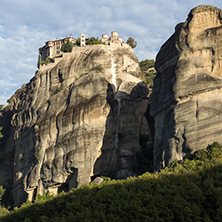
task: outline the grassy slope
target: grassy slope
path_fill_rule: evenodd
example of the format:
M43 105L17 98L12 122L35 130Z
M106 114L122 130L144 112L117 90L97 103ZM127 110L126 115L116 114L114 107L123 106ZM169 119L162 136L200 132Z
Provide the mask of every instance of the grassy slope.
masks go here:
M101 221L156 221L222 221L222 146L216 143L204 150L201 150L195 153L192 160L186 160L179 164L175 161L162 171L154 174L146 173L136 178L129 178L125 180L117 181L108 179L100 185L93 185L93 184L82 186L69 192L68 194L62 193L55 198L49 197L50 198L38 197L34 204L29 203L25 204L20 208L10 212L2 209L2 213L5 212L6 216L0 217L0 221L33 221L31 222L40 221Z

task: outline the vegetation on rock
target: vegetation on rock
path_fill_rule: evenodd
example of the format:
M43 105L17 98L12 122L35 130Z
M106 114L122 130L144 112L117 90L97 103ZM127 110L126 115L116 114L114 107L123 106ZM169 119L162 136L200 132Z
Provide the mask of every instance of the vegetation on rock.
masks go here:
M77 38L76 43L77 46L80 46L81 39L79 38Z
M40 62L42 63L39 64L43 65L47 65L49 63L53 63L54 61L54 59L49 57L45 60Z
M139 62L140 68L141 72L142 70L142 75L141 79L144 83L149 85L149 87L153 88L153 81L156 75L156 71L154 67L155 61L153 60L145 59L147 60L143 60Z
M39 54L38 57L37 68L39 69L40 68L41 60L41 54Z
M135 39L131 37L129 37L126 42L129 46L130 45L133 49L134 48L137 46L137 41L135 41Z
M3 138L3 134L2 133L3 128L4 127L0 126L0 139Z
M11 127L11 125L10 121L5 120L7 119L1 118L0 119L0 140L7 135L8 132L10 127Z
M73 42L69 42L69 41L65 43L64 43L61 48L61 51L64 52L71 52L73 48L74 45Z
M93 37L90 38L90 39L86 41L86 45L92 45L101 44L103 43L99 41L98 36L97 38Z
M142 72L146 71L150 68L153 68L155 64L155 62L152 58L151 60L147 59L145 60L143 60L139 62L140 68Z
M131 177L124 180L112 180L107 178L99 185L91 184L82 186L67 193L60 193L57 197L53 198L48 194L44 194L43 197L38 196L33 204L29 200L19 208L16 208L10 212L2 206L0 210L2 222L11 221L15 222L18 221L54 221L122 221L178 221L222 221L222 146L217 143L215 143L205 149L195 152L191 158L180 162L176 161L172 162L169 166L157 173L146 173L138 177Z

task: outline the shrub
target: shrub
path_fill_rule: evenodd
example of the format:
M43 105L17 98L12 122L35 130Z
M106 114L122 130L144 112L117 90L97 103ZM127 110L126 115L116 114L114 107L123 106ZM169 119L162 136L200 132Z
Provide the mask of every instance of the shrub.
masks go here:
M101 44L101 43L98 38L97 36L97 38L93 37L90 38L90 39L86 41L86 45L92 45Z
M152 58L151 60L147 59L145 60L143 60L139 62L141 72L142 71L146 71L150 68L154 67L155 62Z
M154 68L155 61L154 60L150 60L146 59L147 60L143 60L139 62L140 68L140 69L142 72L141 80L146 84L149 84L149 87L152 88L153 86L153 81L156 75L156 73L155 69L148 70L150 69L148 68Z
M49 57L47 59L41 62L41 65L47 65L49 63L54 63L54 59Z
M0 126L0 139L4 137L2 133L3 128L4 127Z
M135 41L135 39L131 37L129 37L126 42L129 46L130 45L133 49L134 48L137 46L137 41Z
M64 52L71 52L73 48L74 44L73 43L68 41L68 42L63 44L61 48L61 51Z
M77 46L80 46L81 39L79 38L77 38L76 43Z
M31 205L24 204L21 208L16 208L9 213L6 209L0 210L1 222L12 221L89 221L156 221L222 221L222 161L221 157L222 151L222 145L215 143L207 148L204 152L196 152L191 159L187 159L180 162L176 161L172 162L169 166L157 173L152 174L148 172L138 177L131 177L124 180L115 180L107 179L99 185L92 184L80 186L78 189L74 189L67 194L63 193L59 194L56 198L40 197ZM141 145L147 141L147 136L141 137Z

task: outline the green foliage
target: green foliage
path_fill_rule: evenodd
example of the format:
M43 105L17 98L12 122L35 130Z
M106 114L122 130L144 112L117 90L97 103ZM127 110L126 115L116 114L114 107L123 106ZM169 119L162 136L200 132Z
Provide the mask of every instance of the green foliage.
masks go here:
M49 63L54 63L54 59L49 57L47 59L41 62L41 65L47 65Z
M93 37L90 38L90 39L86 41L86 45L92 45L101 44L101 43L98 38L97 36L97 38Z
M9 210L3 207L2 204L2 200L3 196L5 193L6 190L1 184L0 189L0 216L5 216L9 214Z
M6 189L1 185L0 188L0 204L2 201L2 197L4 194Z
M4 106L5 105L0 104L0 110L2 110Z
M9 120L7 121L6 119L2 118L0 120L0 140L4 138L4 136L5 138L11 126L11 122ZM1 160L1 156L0 158Z
M38 57L37 68L39 69L40 68L41 60L41 55L39 53Z
M1 222L14 221L33 221L31 222L44 221L54 222L61 221L118 221L122 222L127 221L160 221L178 222L193 221L222 221L222 146L216 142L203 151L198 151L189 159L180 162L176 161L172 162L169 166L157 173L151 173L147 172L141 176L137 177L131 177L124 180L112 180L108 177L99 185L92 184L80 186L78 189L74 189L67 194L61 193L55 198L43 198L38 197L35 203L24 203L20 208L16 208L9 213L6 209L0 208ZM141 145L147 141L147 137L144 136L141 140Z
M1 217L6 216L10 214L10 211L1 205L0 206L0 220L1 218Z
M154 68L155 61L154 60L150 60L146 59L147 60L143 60L139 62L140 68L140 69L142 72L141 80L146 84L149 84L152 89L153 85L153 81L156 75L156 72Z
M77 38L76 43L77 46L80 46L81 39L79 38Z
M4 127L0 126L0 139L2 139L4 137L2 133L3 128Z
M139 62L140 68L140 70L143 71L141 72L146 71L150 68L154 67L155 62L152 58L151 60L145 59L147 60L143 60Z
M41 203L43 201L44 202L48 200L52 200L53 199L53 195L52 195L48 192L44 192L43 195L38 194L36 197L35 201L33 202L37 203Z
M64 52L71 52L73 48L74 45L73 42L69 42L68 40L68 42L63 44L61 48L61 51Z
M214 144L208 146L207 149L200 150L196 151L193 155L193 159L196 160L208 161L213 160L217 158L221 155L222 149L221 145L217 142L212 143Z
M131 37L129 37L126 42L129 46L130 45L133 49L134 48L137 46L137 41L135 41L135 39Z

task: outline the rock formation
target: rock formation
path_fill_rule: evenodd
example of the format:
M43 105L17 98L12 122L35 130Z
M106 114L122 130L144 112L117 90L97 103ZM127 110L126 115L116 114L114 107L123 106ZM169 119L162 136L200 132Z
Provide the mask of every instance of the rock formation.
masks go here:
M10 104L4 109L11 113L11 127L7 135L7 139L4 146L1 146L1 151L6 153L14 152L14 159L6 161L0 165L0 173L6 170L10 172L2 183L11 182L15 206L19 205L28 198L32 200L36 194L42 194L44 190L55 193L63 191L67 191L80 185L88 183L97 176L108 175L112 172L114 177L121 178L135 174L133 167L136 158L135 154L139 149L139 137L141 133L147 133L147 122L144 116L147 109L148 102L147 98L148 90L141 82L139 78L140 71L137 58L130 47L125 44L114 47L103 45L91 46L74 48L72 53L63 54L63 58L56 58L55 62L42 67L28 84L23 85L10 99Z
M190 12L186 21L177 25L174 33L161 48L157 56L155 67L157 71L157 75L154 81L154 86L151 101L151 115L155 117L155 137L154 160L154 166L156 170L162 168L175 159L181 160L189 155L196 150L204 148L215 141L222 142L222 102L222 10L212 6L206 6L202 5L195 8Z

